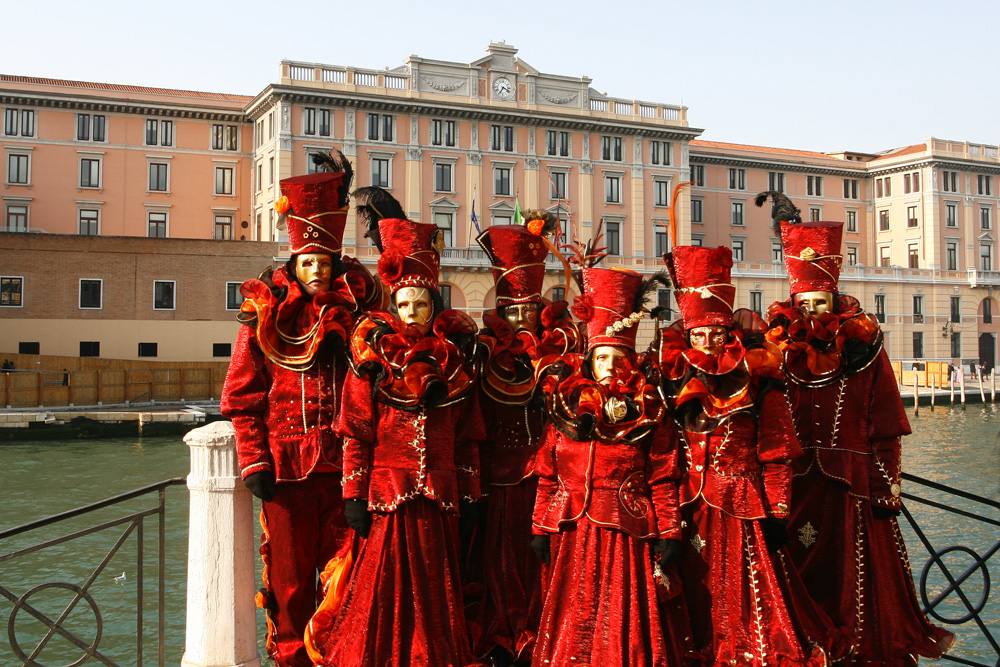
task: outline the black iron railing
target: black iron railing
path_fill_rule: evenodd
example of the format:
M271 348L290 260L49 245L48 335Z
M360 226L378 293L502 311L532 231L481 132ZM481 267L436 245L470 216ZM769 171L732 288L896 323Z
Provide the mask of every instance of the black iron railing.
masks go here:
M975 667L1000 667L1000 644L989 627L996 622L990 622L983 616L990 602L991 582L989 562L1000 550L1000 540L981 548L982 553L967 545L935 546L904 503L902 512L920 542L928 553L928 559L922 568L917 584L923 611L936 621L948 625L974 625L994 654L994 662L981 662L949 653L942 657L954 662ZM904 473L903 479L944 494L967 501L968 508L959 507L937 500L908 493L901 494L905 500L926 505L951 515L972 520L978 525L1000 527L1000 520L986 516L981 511L987 508L1000 509L1000 502L937 483L920 477ZM946 557L959 555L970 560L972 564L959 572L953 572L946 562ZM930 593L928 580L932 576L944 578L944 589ZM965 610L950 616L944 606ZM1000 535L987 530L984 535Z
M13 655L26 667L41 667L43 652L56 634L80 651L79 657L68 664L73 667L93 660L112 667L119 664L100 649L105 622L100 600L90 593L91 588L129 539L134 536L137 557L136 572L135 629L135 663L129 655L128 663L142 667L144 647L144 562L146 557L145 528L147 518L157 517L157 626L158 666L165 667L165 611L165 491L167 487L186 483L184 478L170 479L69 511L5 530L0 531L0 594L14 605L7 619L7 633ZM21 581L9 581L5 573L17 570L8 566L18 559L98 533L111 536L100 550L108 549L96 566L80 583L48 581L31 585ZM11 538L57 524L154 493L158 495L156 505L58 537L8 551L5 547ZM68 595L68 603L54 619L41 611L31 599L55 590ZM44 628L41 639L36 642L34 636L28 643L18 632L26 617L32 618ZM81 638L73 628L93 622L93 637ZM81 611L90 615L83 623L79 618ZM73 558L77 556L75 550L70 550Z

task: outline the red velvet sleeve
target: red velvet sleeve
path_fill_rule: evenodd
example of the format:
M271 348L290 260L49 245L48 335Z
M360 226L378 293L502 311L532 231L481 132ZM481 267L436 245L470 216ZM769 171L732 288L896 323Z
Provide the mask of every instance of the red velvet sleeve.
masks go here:
M482 497L481 478L480 443L487 439L483 416L480 406L478 391L473 391L468 398L457 406L460 421L456 437L455 460L459 494L462 500L478 500Z
M652 441L649 454L648 472L647 476L651 491L651 495L657 521L657 531L660 539L681 539L679 492L678 485L681 474L679 463L679 441L675 424L672 419L667 418L660 422L652 433Z
M532 533L536 535L547 534L539 525L543 522L543 518L558 489L555 454L555 449L559 436L558 431L550 425L546 425L543 435L543 440L535 455L533 465L533 474L538 477L538 483L533 518Z
M358 377L353 373L348 373L344 384L342 408L337 420L336 429L337 435L343 438L343 498L348 499L367 499L368 495L373 446L376 439L375 430L377 423L376 407L371 397L371 386L368 381Z
M763 478L765 498L770 516L782 519L789 518L791 486L793 472L791 465L792 460L802 455L802 451L796 437L791 413L784 394L775 390L766 392L757 421L757 444L758 458L763 467Z
M869 471L869 497L873 503L895 509L900 508L901 458L901 435L907 435L911 432L893 371L887 355L883 349L874 363L877 364L872 384L871 403L871 429L872 465Z
M236 439L236 448L241 477L245 478L252 473L273 469L268 442L268 431L265 418L267 413L268 393L271 381L265 363L265 357L256 343L254 328L243 325L240 329L225 381L220 403L221 413L233 423Z

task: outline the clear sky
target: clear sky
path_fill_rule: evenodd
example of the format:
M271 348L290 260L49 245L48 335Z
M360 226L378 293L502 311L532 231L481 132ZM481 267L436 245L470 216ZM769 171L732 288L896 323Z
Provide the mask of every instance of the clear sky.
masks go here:
M999 143L1000 90L995 32L1000 20L998 0L944 2L940 0L732 1L524 0L470 3L315 0L220 2L210 0L151 3L99 0L5 3L1 73L255 95L277 78L280 59L375 68L399 66L407 55L468 63L482 56L488 42L502 40L519 49L518 56L543 73L591 77L593 87L612 96L688 105L690 125L704 129L703 139L828 152L847 150L872 152L921 142L929 136L991 144Z

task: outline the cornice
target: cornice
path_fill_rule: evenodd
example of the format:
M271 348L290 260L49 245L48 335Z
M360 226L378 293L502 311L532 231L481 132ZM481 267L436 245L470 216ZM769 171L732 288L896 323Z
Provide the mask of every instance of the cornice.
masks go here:
M180 106L153 102L122 101L99 98L48 96L40 96L0 92L0 104L41 108L62 109L70 111L98 112L150 116L157 116L206 120L215 120L234 123L244 123L248 121L243 112L226 111L208 106L202 107L187 105Z
M874 176L911 171L924 168L939 168L949 170L996 175L1000 174L1000 163L992 165L977 161L952 158L941 158L929 157L920 161L894 165L883 168L871 169L869 173Z
M829 165L816 165L782 161L773 157L757 159L742 157L735 157L698 154L693 149L689 155L690 164L719 165L738 168L767 169L776 170L787 172L797 172L851 178L866 178L869 174L865 169L854 169L840 168Z

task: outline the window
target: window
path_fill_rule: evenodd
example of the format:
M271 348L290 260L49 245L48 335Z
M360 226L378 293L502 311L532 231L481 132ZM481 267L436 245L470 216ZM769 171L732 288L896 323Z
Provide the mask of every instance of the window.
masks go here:
M498 151L502 150L509 152L513 152L513 126L509 126L491 125L491 150Z
M268 185L270 186L274 184L275 176L275 160L274 156L270 156L268 164L269 169L268 174ZM312 164L313 168L315 168L316 164L314 160L313 161L310 155L308 162Z
M877 320L881 323L886 323L886 310L885 303L886 299L884 294L875 294L874 297L875 315Z
M950 296L950 321L954 323L961 323L961 297L956 295Z
M759 316L763 316L763 291L751 290L749 293L750 310L754 312Z
M620 192L621 177L614 175L605 175L605 199L606 203L612 203L621 204L621 190Z
M666 231L654 231L654 241L655 257L662 257L668 250L668 236Z
M329 109L319 109L319 135L324 136L331 136L331 113Z
M992 300L988 298L983 300L983 321L986 325L992 323Z
M889 210L879 210L879 231L889 231L890 227L889 214Z
M302 133L306 135L316 135L316 109L307 107L302 108Z
M951 356L954 358L960 358L962 350L961 341L961 332L952 332L951 337Z
M213 124L211 135L211 148L214 150L223 150L234 151L238 150L238 126L234 125ZM262 145L263 141L262 130L258 132L258 140ZM258 126L262 127L262 122L258 121Z
M664 141L650 141L650 162L654 165L662 164L666 166L671 164L671 143Z
M452 286L445 284L440 284L439 287L439 291L444 309L450 309L452 302Z
M672 301L672 290L668 289L657 289L657 308L661 309L657 318L664 321L668 321L673 318Z
M986 207L980 209L981 230L987 230L991 229L991 208L984 208Z
M946 247L946 270L953 271L957 271L957 242L953 241L948 241Z
M379 119L378 114L367 114L367 136L368 140L379 140Z
M880 179L876 179L876 198L880 198L883 197L883 184L882 179L878 178Z
M232 353L232 343L213 343L213 357L231 357Z
M616 221L612 221L605 224L605 244L607 248L607 253L613 256L617 256L621 255L621 223Z
M145 145L154 146L158 145L158 121L154 119L147 119L145 123Z
M919 268L919 247L917 243L911 243L907 245L908 268L914 269Z
M157 357L158 349L158 343L140 342L138 345L138 357Z
M211 148L214 150L224 150L225 142L224 136L225 126L220 124L212 124L212 137ZM262 124L258 121L258 127Z
M92 141L97 142L105 142L106 118L104 115L94 115L92 122Z
M569 157L570 153L570 137L569 132L563 131L559 131L559 155L562 157Z
M79 279L79 309L100 309L102 306L102 279Z
M552 301L561 301L565 300L565 287L554 287L552 293Z
M704 187L704 165L692 165L690 169L691 169L691 179L694 186Z
M623 140L619 137L602 136L602 160L622 161L622 152Z
M503 129L503 135L504 139L503 144L503 150L507 152L512 152L514 149L514 135L512 126L505 126Z
M243 298L240 292L241 283L237 282L226 282L226 310L239 310L241 307L243 302Z
M215 195L233 195L233 176L234 168L230 167L216 167L215 172Z
M818 196L822 196L822 186L823 178L820 176L807 176L807 195Z
M879 246L879 267L889 267L891 264L891 248L888 246Z
M744 240L740 239L732 239L732 247L733 261L738 262L744 261Z
M911 191L910 174L903 174L903 193L908 195Z
M809 210L809 220L815 222L820 221L821 217L821 209L812 206Z
M857 211L846 211L846 231L851 232L857 232Z
M9 232L28 232L28 205L10 204L6 208L5 224L4 231Z
M443 231L443 239L445 247L453 247L453 213L435 212L433 216L434 224Z
M768 189L780 192L784 192L784 174L780 172L768 172Z
M912 188L913 192L920 192L920 176L919 172L913 172L911 176Z
M699 199L691 199L691 219L692 223L703 223L703 200Z
M508 215L493 215L491 218L491 225L509 225L513 224L512 220L512 216Z
M77 120L76 137L78 141L90 141L90 114L77 114Z
M692 235L691 244L696 247L704 247L704 236L696 236Z
M744 226L744 202L731 202L731 224L735 226Z
M167 192L168 188L168 165L164 163L149 163L149 191Z
M371 161L371 185L386 188L390 188L390 162L389 158L373 158Z
M958 192L957 183L957 172L942 170L941 173L942 178L941 189L946 192Z
M22 307L23 277L0 276L0 307Z
M776 239L772 239L771 243L772 249L772 262L777 263L781 263L783 260L783 249L781 241Z
M80 341L79 346L79 357L100 357L100 341Z
M746 173L744 169L729 168L729 189L744 190L746 189Z
M923 358L923 332L915 331L912 336L913 342L913 359L919 359Z
M255 180L256 192L259 193L262 191L263 179L263 164L259 162L256 166L256 178ZM307 159L307 165L311 163L311 159Z
M992 177L988 175L977 175L978 187L978 191L979 195L992 195Z
M623 139L619 137L613 137L613 161L622 161L623 143Z
M916 193L920 191L920 179L919 172L909 173L903 175L903 190L904 194Z
M496 151L501 150L502 132L501 126L495 125L491 125L491 150Z
M557 133L553 130L546 131L546 155L553 156L557 155Z
M660 206L669 207L669 181L656 180L654 183L654 206Z
M913 295L912 299L913 311L913 322L916 324L923 324L923 295Z
M918 226L919 222L917 215L917 206L907 206L907 228L914 228Z
M957 204L946 204L946 227L957 227Z
M32 137L35 135L34 128L34 111L27 109L20 110L12 108L7 108L4 114L4 134L7 136L13 136Z
M434 163L434 179L435 191L440 192L454 192L453 175L453 164L449 163Z
M36 355L40 354L40 346L39 342L19 342L18 353L21 354Z
M844 193L844 199L858 199L858 179L843 179Z
M856 266L858 263L858 246L847 246L846 250L846 254L847 264L850 266Z
M99 235L99 210L93 209L80 209L78 215L78 226L80 235Z
M148 238L167 238L167 213L163 212L148 212Z
M566 180L567 174L564 172L550 172L551 184L551 199L561 200L566 199Z
M175 302L174 298L175 292L175 281L154 281L154 301L153 308L156 310L174 310L175 306Z
M214 215L214 229L213 238L216 240L233 240L233 217L230 215Z
M455 121L444 121L436 119L432 120L431 131L431 144L436 145L456 146L456 142Z
M984 243L980 245L979 251L980 259L980 263L979 268L984 271L993 271L992 252L992 245Z
M80 188L99 188L100 184L101 160L93 158L81 158L80 183Z
M29 184L29 173L30 159L28 154L8 153L7 184L16 184L25 185Z
M891 177L886 177L883 179L884 183L884 191L886 197L892 197L891 190Z

